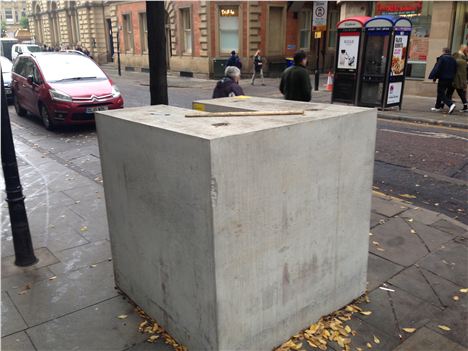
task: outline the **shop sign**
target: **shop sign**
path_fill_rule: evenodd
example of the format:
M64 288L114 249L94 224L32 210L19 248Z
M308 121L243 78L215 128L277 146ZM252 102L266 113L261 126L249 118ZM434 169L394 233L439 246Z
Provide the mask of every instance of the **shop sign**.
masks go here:
M238 7L223 7L221 8L220 9L220 16L223 17L237 17L238 15Z
M401 98L402 86L402 82L395 82L389 84L388 96L387 101L387 105L400 103Z
M327 1L314 1L313 8L313 18L312 22L313 30L316 31L325 31L327 26Z
M404 74L405 66L406 53L408 40L408 36L404 35L396 35L394 40L394 44L391 65L391 70L390 74L393 76L401 76Z
M345 32L340 34L339 41L338 61L337 68L340 69L356 69L357 65L359 46L359 33L351 32Z
M376 4L376 9L375 11L376 15L390 15L407 16L412 17L410 16L420 15L422 8L422 1L397 1L393 2L383 1L377 1Z

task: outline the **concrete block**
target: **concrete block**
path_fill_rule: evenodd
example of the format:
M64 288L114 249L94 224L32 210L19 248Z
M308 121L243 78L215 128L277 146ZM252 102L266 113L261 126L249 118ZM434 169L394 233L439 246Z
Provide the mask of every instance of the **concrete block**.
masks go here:
M219 118L184 118L189 110L166 106L153 106L102 112L96 116L116 285L167 329L180 342L192 350L264 350L271 349L314 321L348 303L365 291L376 118L375 110L341 106L307 104L302 106L314 109L303 116L274 116Z

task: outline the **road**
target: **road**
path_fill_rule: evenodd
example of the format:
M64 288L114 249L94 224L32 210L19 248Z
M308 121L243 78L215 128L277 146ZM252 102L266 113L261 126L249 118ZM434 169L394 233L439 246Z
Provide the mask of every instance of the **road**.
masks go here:
M468 224L466 210L468 170L467 151L468 132L466 130L385 120L378 120L374 175L374 189L409 201L419 206L438 211ZM99 182L101 175L99 155L96 133L94 127L78 128L63 128L55 132L48 132L42 126L39 119L32 116L23 118L16 115L11 105L9 109L15 137L41 151L45 157L50 157L90 178ZM171 105L190 108L192 100L210 97L214 82L205 80L172 78L169 81L169 101ZM125 99L125 107L148 105L149 101L148 82L136 74L123 77L112 76L120 88ZM257 86L253 87L244 83L246 93L251 95L280 97L275 84L270 80L265 87Z

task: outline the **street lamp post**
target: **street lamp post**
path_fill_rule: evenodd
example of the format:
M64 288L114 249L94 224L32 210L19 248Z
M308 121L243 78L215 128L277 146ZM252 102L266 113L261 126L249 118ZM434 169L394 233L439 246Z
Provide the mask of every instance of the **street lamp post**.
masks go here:
M121 76L121 69L120 52L120 26L118 26L117 29L117 51L118 75Z
M35 264L38 260L34 253L24 201L20 180L16 158L6 97L2 76L1 81L1 157L5 183L5 187L10 218L15 256L15 265L20 266L29 266Z

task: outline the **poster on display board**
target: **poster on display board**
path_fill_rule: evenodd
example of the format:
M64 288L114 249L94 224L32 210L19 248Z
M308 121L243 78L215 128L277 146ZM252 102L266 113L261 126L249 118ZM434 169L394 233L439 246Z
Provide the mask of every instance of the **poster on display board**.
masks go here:
M408 35L396 35L394 39L394 43L392 56L390 76L401 76L404 74L405 66L406 53L408 41Z
M359 40L360 38L359 33L341 33L339 40L339 45L338 60L337 69L356 69L357 65L359 46Z
M402 86L402 82L396 82L394 83L390 83L389 85L387 101L387 105L400 103L401 98Z

